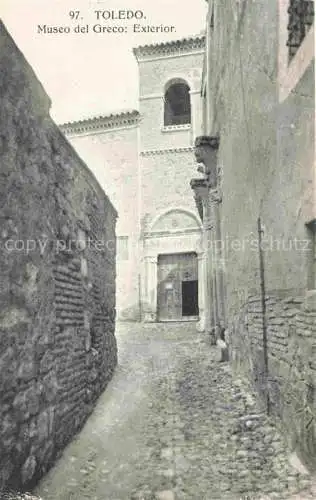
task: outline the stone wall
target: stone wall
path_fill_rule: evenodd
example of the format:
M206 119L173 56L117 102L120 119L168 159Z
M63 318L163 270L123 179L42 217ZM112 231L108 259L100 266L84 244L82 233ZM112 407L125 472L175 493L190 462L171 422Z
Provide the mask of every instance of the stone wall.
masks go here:
M287 29L288 20L280 17L279 8L284 2L267 2L263 0L235 2L215 0L209 41L208 66L205 71L208 91L204 134L219 135L218 165L222 172L221 232L226 288L227 333L236 369L246 372L262 394L264 381L260 379L263 368L264 358L261 350L262 326L260 295L261 284L258 243L258 218L260 217L263 229L263 253L267 302L267 347L272 411L282 417L284 427L291 438L291 446L300 448L308 459L316 455L315 440L315 418L308 427L306 419L312 408L315 416L315 374L313 360L315 344L316 324L315 309L307 310L304 305L315 292L307 290L315 287L310 272L311 236L306 226L315 216L314 121L314 59L312 55L299 80L285 99L281 99L280 65L288 64L286 41L281 48L280 28ZM298 413L299 405L307 407ZM285 50L285 60L280 59Z
M0 487L29 488L49 469L60 452L80 428L91 411L97 398L110 380L117 361L117 349L114 335L115 313L115 232L116 212L94 177L67 141L49 116L50 101L32 70L1 23L0 28L0 84L2 100L0 115L1 168L0 175L1 210L0 321Z
M294 240L305 241L308 236L305 224L313 218L315 178L314 169L314 61L310 63L299 83L287 99L281 102L279 98L280 87L278 65L278 2L267 3L263 0L236 3L226 0L222 2L215 2L215 24L210 43L210 113L210 121L206 131L208 135L220 134L218 162L222 170L222 183L223 199L221 212L227 274L227 307L233 311L239 307L236 291L247 291L259 288L258 263L258 252L254 243L258 236L257 219L260 215L264 226L268 249L266 263L267 289L291 289L304 290L307 282L306 252L302 252L304 247L295 248Z

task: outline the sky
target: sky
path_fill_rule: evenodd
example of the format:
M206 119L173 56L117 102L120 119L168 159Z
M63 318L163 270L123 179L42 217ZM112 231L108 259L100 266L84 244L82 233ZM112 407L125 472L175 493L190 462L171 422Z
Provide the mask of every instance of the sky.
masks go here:
M1 17L11 35L44 86L52 101L51 115L59 124L127 109L137 109L138 89L138 81L137 64L132 51L133 47L146 44L156 43L198 34L204 29L207 4L204 0L1 0ZM111 11L142 11L147 18L142 20L98 20L95 11ZM131 26L135 23L145 25L175 25L176 33L132 33ZM94 33L92 27L97 24L108 26L121 25L128 28L128 33ZM46 34L38 32L38 25L44 25L70 27L71 33ZM72 29L79 24L90 28L88 33L75 34ZM71 19L70 12L79 11L78 19Z

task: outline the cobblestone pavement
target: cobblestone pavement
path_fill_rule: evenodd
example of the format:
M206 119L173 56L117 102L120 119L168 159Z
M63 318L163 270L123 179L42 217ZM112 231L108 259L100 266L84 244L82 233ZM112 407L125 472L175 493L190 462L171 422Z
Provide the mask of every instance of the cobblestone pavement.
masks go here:
M157 324L153 325L119 324L117 328L119 363L114 377L82 431L66 449L59 460L42 481L34 493L44 500L184 500L316 499L316 489L312 494L310 477L290 467L282 440L272 423L259 411L253 398L240 380L233 380L228 363L219 363L217 351L202 340L201 334L196 333L194 324Z

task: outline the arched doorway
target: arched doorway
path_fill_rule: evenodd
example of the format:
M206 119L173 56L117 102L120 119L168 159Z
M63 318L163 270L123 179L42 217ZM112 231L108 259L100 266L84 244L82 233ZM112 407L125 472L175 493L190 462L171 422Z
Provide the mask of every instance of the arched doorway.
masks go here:
M201 227L197 215L184 208L173 208L165 211L156 217L149 226L148 230L144 234L143 282L144 300L144 321L184 321L197 320L204 309L203 302L204 295L201 291L203 268L203 262L201 248Z
M198 265L197 254L194 252L186 252L188 253L166 254L158 255L157 270L157 317L158 321L173 321L198 319L199 315L198 298Z

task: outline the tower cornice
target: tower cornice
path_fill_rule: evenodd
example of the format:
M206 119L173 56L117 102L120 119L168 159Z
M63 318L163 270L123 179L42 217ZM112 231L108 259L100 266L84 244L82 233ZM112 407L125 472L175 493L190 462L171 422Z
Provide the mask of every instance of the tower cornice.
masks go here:
M95 117L77 121L69 122L59 125L60 130L65 134L82 133L95 131L107 129L111 129L128 127L134 125L138 125L140 116L139 112L136 110L130 110L128 111L123 111L118 113Z
M152 44L140 46L133 48L133 52L135 56L138 61L142 60L146 60L148 58L166 56L178 55L187 52L203 51L205 47L205 35L197 35L199 36L194 36L177 40L160 43L156 44Z

